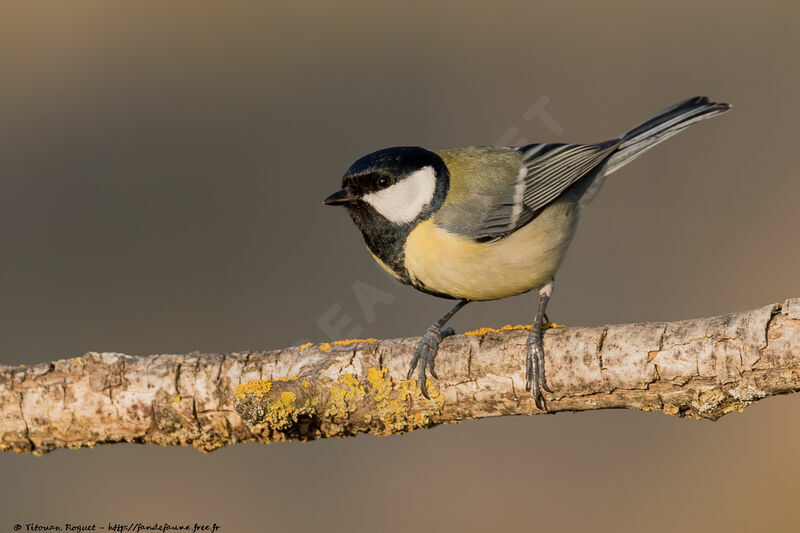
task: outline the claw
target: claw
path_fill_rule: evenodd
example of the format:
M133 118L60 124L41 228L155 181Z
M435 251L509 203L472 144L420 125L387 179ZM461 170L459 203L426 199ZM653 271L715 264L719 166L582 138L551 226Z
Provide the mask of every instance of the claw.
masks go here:
M419 345L415 351L410 364L406 379L411 379L411 378L419 360L420 356Z
M550 323L546 313L546 309L552 289L553 283L551 279L550 282L539 288L539 304L538 309L531 332L527 340L526 369L526 390L531 391L536 405L540 410L547 411L542 391L553 392L546 382L544 363L544 356L543 337L541 329L543 321Z
M419 367L419 372L418 381L421 393L426 399L430 399L430 398L427 388L427 383L426 370L431 366L431 348L427 332L426 334L420 342L418 348L421 352L421 359Z
M544 354L541 333L534 330L528 338L526 360L526 391L531 391L537 407L542 410L546 410L542 390L549 392L553 392L547 384L545 379L544 362Z
M537 408L541 410L546 410L544 403L544 399L539 386L538 380L534 379L533 382L533 389L532 394L534 398Z
M544 369L544 357L542 352L541 360L539 366L538 379L542 389L550 393L554 392L549 386L546 380L546 377Z
M438 376L435 370L435 359L441 339L455 334L451 327L441 331L433 327L428 329L419 342L416 348L410 364L407 379L411 379L414 371L419 363L418 382L421 393L425 398L430 399L427 387L427 381L426 372L429 371L431 376L438 380Z
M532 386L533 366L533 360L531 350L529 345L527 352L526 361L526 379L525 390L530 391Z
M453 308L440 319L431 326L430 326L417 345L412 358L407 376L407 379L411 379L414 371L419 362L419 376L418 380L421 393L425 398L430 399L427 389L426 370L430 371L431 376L438 380L438 376L435 370L435 359L440 342L445 338L455 334L455 331L451 327L441 330L445 323L460 309L469 302L465 299L461 299Z
M430 398L426 385L426 377L425 379L424 373L421 373L419 380L419 384L420 390L422 394L426 399L430 400Z
M430 372L431 376L435 378L436 379L438 379L438 376L435 371L435 357L432 357L428 359L428 369Z

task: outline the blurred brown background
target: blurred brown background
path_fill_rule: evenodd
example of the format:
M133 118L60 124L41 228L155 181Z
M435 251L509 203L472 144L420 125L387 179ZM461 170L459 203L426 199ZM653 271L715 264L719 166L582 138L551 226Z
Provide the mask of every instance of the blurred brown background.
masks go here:
M614 175L586 214L556 284L549 316L561 323L580 325L689 318L757 307L800 294L798 135L797 8L790 3L673 2L668 5L634 2L409 2L392 6L375 3L115 2L38 3L3 1L0 8L0 362L12 364L38 362L100 350L139 354L277 348L305 339L329 340L321 316L351 319L341 336L357 326L374 338L419 335L449 304L398 285L374 265L346 213L320 205L353 160L374 149L403 143L439 147L494 143L506 133L536 141L598 141L608 139L677 101L701 93L735 105L731 113L693 127ZM205 456L191 449L118 445L35 456L1 455L0 530L25 522L218 522L228 531L481 531L485 530L620 531L794 531L798 526L800 395L771 399L714 423L621 411L485 420L394 437L229 447ZM535 296L470 306L452 321L457 330L532 320ZM393 303L376 305L374 317L361 310L352 290L359 281L392 295ZM536 102L545 103L552 122L522 116Z

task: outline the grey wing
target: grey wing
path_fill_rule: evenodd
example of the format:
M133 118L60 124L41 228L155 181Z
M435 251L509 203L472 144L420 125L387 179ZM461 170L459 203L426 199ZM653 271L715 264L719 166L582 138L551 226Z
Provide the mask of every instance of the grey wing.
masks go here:
M621 141L615 140L593 145L561 144L552 143L530 145L514 148L523 153L520 170L514 185L510 187L483 219L481 227L475 228L470 236L481 243L503 238L528 223L546 206L558 197L573 184L606 161L617 148Z

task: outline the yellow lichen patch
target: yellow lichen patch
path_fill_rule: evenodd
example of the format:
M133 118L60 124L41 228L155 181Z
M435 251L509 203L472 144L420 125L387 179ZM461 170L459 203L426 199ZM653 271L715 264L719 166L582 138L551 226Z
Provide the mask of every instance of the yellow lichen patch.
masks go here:
M440 392L435 387L433 382L429 379L425 382L427 387L430 399L425 399L422 395L417 379L411 379L409 380L404 380L398 383L396 389L400 400L404 401L412 397L416 398L423 401L436 404L437 408L441 408L444 403L443 397Z
M361 384L356 377L351 374L346 374L340 377L336 382L343 387L335 386L331 386L329 390L330 395L326 415L345 417L356 410L358 403L366 396L366 392Z
M316 411L312 402L308 400L301 402L295 393L290 391L283 391L280 395L280 399L270 402L265 408L264 419L268 424L271 429L281 431L289 429L297 423L300 416L313 416Z
M722 413L727 414L734 411L743 412L745 405L742 401L736 400L731 403L723 408Z
M379 419L383 422L387 433L408 430L429 425L431 421L431 413L426 410L419 412L410 412L412 404L408 401L412 398L423 400L418 384L416 380L404 380L394 384L386 369L369 368L367 380L375 392L373 399L375 406L374 410L378 413ZM443 398L439 391L434 390L429 386L431 400L427 405L434 404L438 410L442 408Z
M358 379L352 374L347 373L338 379L338 383L347 385L351 387L358 385Z
M248 383L237 386L234 392L234 396L239 399L245 399L246 395L250 394L260 398L269 392L272 387L272 382L269 380L255 380Z
M378 342L377 339L371 338L365 339L354 339L338 340L331 343L333 345L340 346L344 346L352 344L361 343L374 343Z
M677 405L671 404L665 404L663 408L663 412L670 415L678 415L680 411L679 407Z
M308 342L299 346L299 348L301 352L310 347L314 345L313 344L312 342Z
M710 405L714 406L721 402L724 398L724 394L718 390L709 390L707 391L701 391L696 395L695 400L697 407L701 408L701 409Z
M287 414L291 414L294 410L295 405L297 401L297 397L295 393L290 391L281 392L280 398L280 406L284 409Z
M387 368L379 369L372 367L368 371L367 380L375 391L374 401L376 409L384 425L389 432L404 430L409 426L408 421L408 408L405 401L408 396L408 390L394 389L394 385L390 377L387 376L388 372Z
M305 388L308 388L309 386L309 382L307 380L303 380L302 382L302 386Z
M433 387L433 385L430 380L426 380L426 384L431 401L435 401L441 397L441 394L439 390Z
M724 412L731 412L729 411L739 408L737 407L733 407L728 411L724 411L726 406L721 405L726 401L726 396L722 391L715 389L700 392L696 395L692 405L699 413L707 413L719 408L722 406Z
M376 368L372 367L368 369L367 380L376 392L378 396L386 396L391 391L392 387L391 379L386 379L385 377L388 372L388 368L383 368L379 370Z
M465 335L470 336L477 336L484 335L488 333L497 333L505 331L520 330L531 330L533 326L520 324L515 325L508 324L500 328L483 327L478 329L467 332L465 332Z
M280 377L273 380L273 381L284 382L296 381L299 379L298 376L294 376L290 377Z
M337 415L341 417L345 417L347 413L347 401L346 399L348 391L340 387L332 386L329 391L330 395L329 400L329 407L326 413L328 415Z
M365 339L348 339L322 343L318 346L320 351L326 351L330 350L332 346L345 346L358 343L374 343L378 342L377 339L371 338Z
M465 332L465 335L470 336L477 336L484 335L488 333L495 333L518 330L532 330L534 326L527 324L520 324L514 325L508 324L499 328L483 327L471 331ZM541 329L545 329L566 327L566 326L550 322L542 324Z
M282 402L286 405L291 405L295 402L297 401L297 397L295 393L290 391L286 391L281 393L281 402Z
M176 395L173 400L174 403L179 403L181 401L181 397L178 395Z

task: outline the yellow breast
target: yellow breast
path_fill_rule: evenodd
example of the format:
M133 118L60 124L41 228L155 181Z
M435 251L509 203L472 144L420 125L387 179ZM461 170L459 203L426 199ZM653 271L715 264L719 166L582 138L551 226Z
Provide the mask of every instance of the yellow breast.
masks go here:
M517 295L542 286L551 281L564 256L577 224L578 213L573 203L557 202L548 207L532 221L502 240L480 244L469 238L449 233L435 224L435 217L420 224L410 233L405 246L405 266L411 279L434 291L471 300L491 300Z

